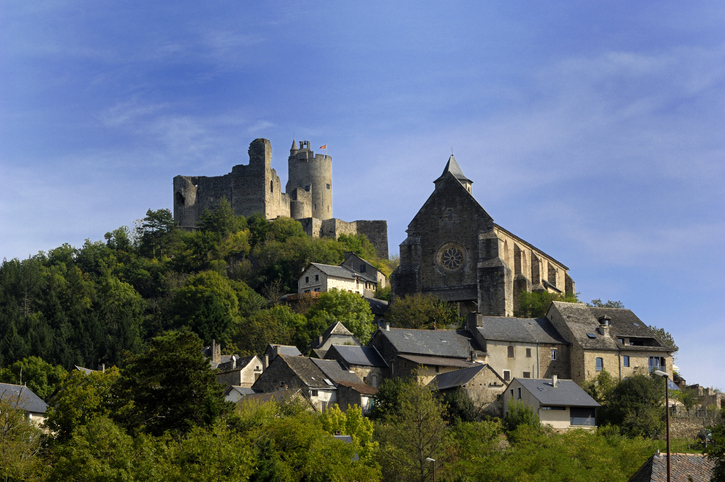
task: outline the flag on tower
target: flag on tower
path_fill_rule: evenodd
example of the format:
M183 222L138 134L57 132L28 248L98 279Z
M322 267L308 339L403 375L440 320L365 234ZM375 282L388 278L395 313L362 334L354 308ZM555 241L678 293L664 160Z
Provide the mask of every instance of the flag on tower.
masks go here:
M319 149L325 149L325 150L327 149L327 145L326 144L322 146L321 145Z

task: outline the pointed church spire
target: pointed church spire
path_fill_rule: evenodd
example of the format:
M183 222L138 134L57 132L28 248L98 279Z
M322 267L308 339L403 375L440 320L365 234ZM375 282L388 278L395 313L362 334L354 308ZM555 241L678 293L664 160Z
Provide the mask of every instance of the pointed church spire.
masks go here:
M298 151L298 147L296 142L297 141L293 139L293 142L290 151Z
M472 181L465 176L457 162L453 154L451 154L446 165L442 174L439 178L434 181L434 184L437 186L439 182L445 177L447 173L451 173L470 193L471 190Z

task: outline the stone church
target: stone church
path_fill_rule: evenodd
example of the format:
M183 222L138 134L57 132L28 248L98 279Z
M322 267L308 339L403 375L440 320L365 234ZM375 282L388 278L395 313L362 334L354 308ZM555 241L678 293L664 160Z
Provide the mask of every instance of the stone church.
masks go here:
M472 181L465 176L452 154L441 176L434 181L434 191L407 227L407 239L400 245L400 265L391 276L393 298L418 293L431 294L448 301L458 303L460 313L477 312L487 316L512 316L522 290L574 294L574 284L565 265L497 224L472 195Z
M174 219L182 228L193 229L198 225L205 210L213 210L224 197L237 215L248 216L259 213L269 220L282 216L299 220L309 236L316 237L328 237L336 239L339 235L364 234L375 247L377 255L382 258L388 258L387 222L383 220L363 220L348 222L332 217L332 158L328 155L316 154L311 150L309 141L301 141L299 145L293 140L288 159L288 180L283 192L280 178L271 166L272 150L270 140L259 138L251 142L248 152L249 165L233 165L231 173L221 176L176 176L173 180L174 202Z

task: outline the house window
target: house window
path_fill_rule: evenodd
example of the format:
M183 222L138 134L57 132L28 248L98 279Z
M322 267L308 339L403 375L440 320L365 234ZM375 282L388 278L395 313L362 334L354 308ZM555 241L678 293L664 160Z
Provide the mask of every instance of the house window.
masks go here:
M624 356L623 357L623 366L626 367L630 367L630 357L626 355Z
M310 185L307 185L304 187L305 191L309 192L310 190Z
M511 379L511 373L509 370L505 370L504 369L503 374L504 381L510 381Z
M518 387L517 392L518 397L516 397L520 400L522 397L522 388L520 387Z
M508 346L508 358L514 358L514 346Z
M439 373L440 369L440 367L439 366L435 366L435 372L438 373Z
M360 272L362 273L366 272L366 266L365 264L361 264L360 267Z
M305 283L309 283L309 276L306 276L305 279Z
M530 358L532 353L531 348L526 348L526 357Z
M531 373L529 372L523 372L523 378L531 378Z
M576 425L595 426L595 408L588 408L570 407L570 425Z
M316 282L319 281L319 275L315 275L315 280Z
M551 360L553 361L557 360L557 350L555 349L551 349Z
M603 369L603 358L599 357L597 357L596 360L596 371L602 371Z
M318 390L314 390L314 389L310 391L310 396L313 397L319 396L318 395Z
M649 357L649 368L650 372L654 370L662 370L666 369L665 358L661 357Z

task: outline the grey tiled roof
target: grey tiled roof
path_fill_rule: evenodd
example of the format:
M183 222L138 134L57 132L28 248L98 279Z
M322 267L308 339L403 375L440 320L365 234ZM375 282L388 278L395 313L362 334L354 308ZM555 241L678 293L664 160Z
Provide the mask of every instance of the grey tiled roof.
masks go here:
M530 379L516 378L516 380L535 398L543 405L550 406L596 407L600 405L578 385L573 380L558 380L557 387L553 387L551 379Z
M631 310L625 309L588 307L580 303L558 302L554 301L550 309L559 312L574 336L577 343L585 349L607 349L616 350L621 348L665 352L670 350L665 346L640 346L632 347L626 346L618 341L616 337L624 337L647 338L654 340L657 344L661 343L650 329ZM600 325L598 318L602 315L606 315L611 318L609 331L611 336L605 336L597 331Z
M374 315L384 315L388 308L390 304L386 301L375 298L364 298L370 306L371 310Z
M455 178L464 181L472 182L466 177L462 171L455 158L452 153L451 154L442 174L436 181L442 178L445 174L449 172L454 175Z
M350 384L363 383L361 379L355 374L344 369L337 360L310 359L326 376L329 379L335 383L345 382Z
M418 365L435 366L444 366L466 368L474 366L476 363L465 359L433 356L432 356L401 354L397 357L408 360Z
M36 413L45 413L47 409L48 405L30 389L25 386L12 384L0 383L0 400L7 403L16 408L26 411Z
M478 348L471 345L472 341L469 334L464 330L419 330L390 328L389 330L379 329L374 336L385 336L399 353L444 357L461 358L468 358L471 351Z
M475 366L445 373L438 374L428 385L432 390L445 390L451 388L463 386L471 380L487 366L483 364L477 363Z
M228 361L219 364L217 367L220 371L245 368L257 355L253 355L244 357L240 357L237 355L232 355ZM235 359L231 357L237 357Z
M710 482L715 464L715 460L708 460L706 456L702 454L683 454L673 453L670 460L672 481ZM667 457L665 453L657 453L648 459L642 467L630 478L628 482L665 482L667 479Z
M334 389L334 383L313 361L314 359L298 356L291 356L279 355L290 368L299 378L304 384L310 388L317 389Z
M328 351L326 357L331 358L332 352L337 353L347 366L364 366L387 367L387 365L375 347L370 346L333 345Z
M316 267L325 274L329 276L346 279L354 279L354 274L351 270L346 267L342 266L329 265L317 263L310 263L310 265Z
M302 354L295 346L287 345L270 344L269 347L272 347L274 351L275 349L277 354L281 355L292 356L302 356Z
M482 317L482 326L477 329L486 340L499 341L521 342L528 343L567 344L566 340L562 337L548 319L544 318L522 318L500 317Z

